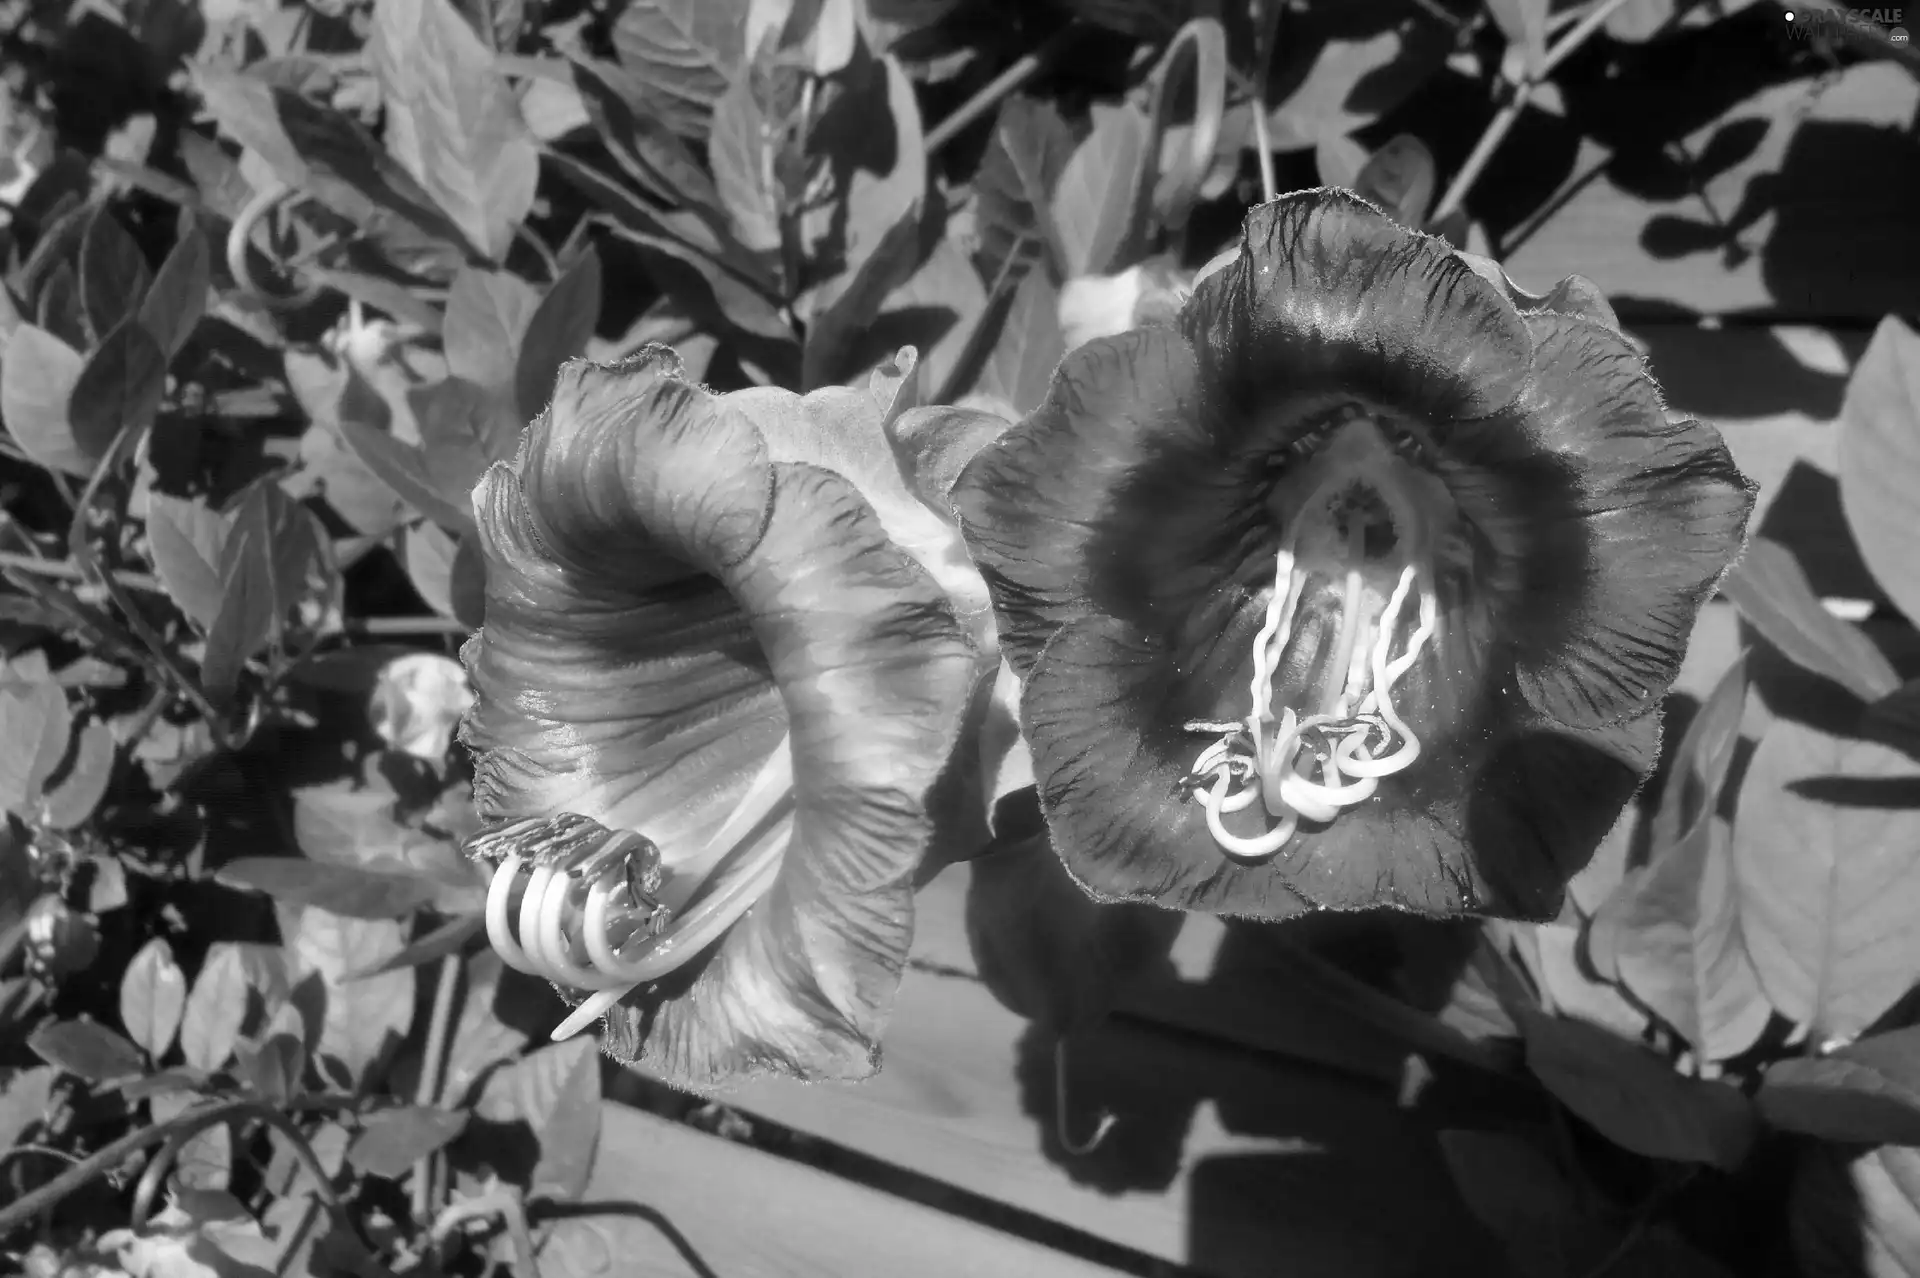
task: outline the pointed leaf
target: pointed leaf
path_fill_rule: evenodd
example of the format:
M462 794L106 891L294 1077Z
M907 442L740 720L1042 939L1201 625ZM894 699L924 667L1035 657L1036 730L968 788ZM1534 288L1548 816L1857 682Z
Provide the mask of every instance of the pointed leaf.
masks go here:
M347 1152L347 1162L361 1173L394 1179L404 1176L416 1161L438 1151L459 1136L466 1126L468 1115L465 1111L452 1111L429 1106L407 1106L378 1112L368 1116Z
M300 974L315 974L326 986L326 1004L321 1034L315 1046L315 1057L332 1058L357 1087L377 1070L404 1037L412 1020L415 983L414 969L402 969L350 983L344 981L346 974L386 960L405 948L403 925L391 920L352 920L315 907L280 910L286 946Z
M494 389L507 384L539 302L539 297L523 279L509 272L465 268L455 277L450 287L441 334L450 374L473 384Z
M357 919L394 919L404 917L434 901L441 890L440 886L415 877L361 867L289 857L243 857L222 865L215 878L228 887L262 892L288 904L317 906L334 914Z
M596 330L602 307L602 272L598 254L590 246L565 272L541 300L533 316L513 374L519 413L507 459L524 425L546 410L560 366L569 359L582 357Z
M448 0L377 0L369 49L384 92L388 146L473 244L492 260L501 261L534 200L539 168L538 151L505 80L494 65L492 53Z
M651 111L684 137L702 139L706 134L713 107L746 60L745 31L748 0L631 0L622 10L610 35L620 63L635 73L645 101L633 103L636 109Z
M120 1008L122 1022L131 1038L156 1061L166 1054L180 1028L187 994L186 980L175 960L171 947L164 938L154 937L134 955L121 981Z
M463 529L472 525L471 506L452 504L442 495L431 474L421 448L396 438L385 426L391 414L376 392L353 372L340 401L338 422L342 438L369 470L418 512L444 526Z
M139 1049L115 1032L93 1021L47 1021L28 1038L26 1046L44 1061L92 1083L106 1083L140 1075L144 1063Z
M577 1198L587 1185L599 1134L601 1101L599 1059L590 1038L581 1037L545 1047L489 1076L474 1104L475 1115L491 1123L525 1122L539 1142L540 1154L527 1182L530 1194L542 1193L561 1201Z
M734 240L726 206L712 177L691 148L664 121L641 105L648 93L631 72L613 64L583 61L574 63L573 82L583 107L610 156L648 202L651 211L639 220L659 223L654 229L750 274L760 285L771 286L772 274ZM708 148L703 144L697 151L704 157Z
M1828 1056L1781 1060L1768 1068L1756 1097L1762 1115L1777 1127L1839 1143L1920 1145L1920 1028L1908 1028L1859 1040Z
M404 967L417 967L458 953L486 928L483 914L476 912L453 918L414 940L399 952L377 964L351 970L342 978L345 983L367 979Z
M46 828L65 831L77 829L92 817L105 795L117 755L117 745L112 729L104 722L96 720L87 723L78 735L71 764L57 780L47 786L43 796L41 819ZM102 906L94 904L93 912L101 912ZM105 862L117 869L117 862ZM96 879L96 884L105 879L103 875Z
M1815 595L1800 564L1783 545L1757 536L1720 588L1745 618L1774 647L1795 663L1846 688L1864 701L1873 701L1895 690L1900 682L1888 661L1858 628L1829 613Z
M1058 267L1065 277L1108 273L1129 265L1143 231L1142 175L1147 165L1149 121L1131 105L1094 107L1094 131L1077 147L1061 175L1049 208L1065 256Z
M245 1021L250 983L241 947L227 942L216 942L209 950L187 997L179 1029L181 1051L189 1067L200 1070L215 1070L225 1065L231 1058Z
M1920 968L1920 930L1912 925L1920 910L1920 761L1876 743L1838 738L1791 720L1777 718L1766 732L1742 782L1735 828L1735 870L1743 937L1764 989L1778 1012L1810 1030L1816 1041L1857 1036L1907 992Z
M1050 102L1016 94L1002 103L991 140L973 182L980 244L981 269L992 279L1013 259L1045 254L1058 263L1067 260L1053 216L1051 197L1076 149L1071 129ZM1012 269L1025 270L1017 260Z
M1913 517L1913 494L1920 485L1920 337L1893 315L1882 320L1849 380L1840 416L1839 464L1841 504L1849 529L1877 583L1909 619L1920 618L1920 528Z
M1745 654L1740 655L1723 673L1689 724L1670 760L1670 774L1653 821L1651 836L1655 849L1671 845L1704 814L1716 811L1736 756L1749 687Z
M773 164L785 127L785 121L768 121L759 104L751 76L741 76L714 105L707 157L721 206L726 210L733 235L748 252L776 253L782 245L781 206Z
M1055 369L1066 350L1057 319L1058 296L1042 271L1030 271L1019 285L1006 312L1001 331L974 389L1003 399L1021 413L1029 412L1044 400Z
M50 678L0 684L0 723L6 726L0 734L0 807L23 816L30 815L48 778L57 770L71 740L71 715L64 693Z
M165 391L168 358L136 315L131 315L106 334L88 357L75 384L68 408L68 418L76 446L97 465L106 455L123 428L131 440L153 423Z
M180 236L147 290L139 310L140 321L169 360L181 350L193 334L205 312L210 284L210 261L205 236L189 214L183 220Z
M0 356L0 420L28 457L42 466L75 477L90 477L96 458L75 438L68 410L87 360L78 352L48 330L24 323L15 330Z
M90 218L80 246L79 268L82 305L94 333L106 333L137 312L152 280L151 272L137 244L104 204Z
M410 388L406 399L421 432L420 450L427 474L445 505L452 508L470 504L474 486L492 463L512 459L524 423L511 404L510 394L505 388L494 390L451 376L439 382Z
M1731 1170L1742 1164L1759 1131L1752 1103L1733 1086L1682 1077L1649 1051L1586 1022L1533 1014L1524 1018L1527 1066L1556 1098L1614 1143L1648 1157L1707 1164Z
M220 571L230 520L201 502L152 492L148 500L147 532L156 574L180 611L204 630L210 628L219 611L224 593Z

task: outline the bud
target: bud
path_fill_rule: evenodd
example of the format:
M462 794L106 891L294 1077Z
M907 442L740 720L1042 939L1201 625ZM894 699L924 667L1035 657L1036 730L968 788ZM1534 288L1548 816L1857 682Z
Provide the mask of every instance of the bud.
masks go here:
M368 712L373 730L389 748L435 763L446 756L457 724L475 700L464 668L458 662L437 653L412 653L388 662L376 677Z

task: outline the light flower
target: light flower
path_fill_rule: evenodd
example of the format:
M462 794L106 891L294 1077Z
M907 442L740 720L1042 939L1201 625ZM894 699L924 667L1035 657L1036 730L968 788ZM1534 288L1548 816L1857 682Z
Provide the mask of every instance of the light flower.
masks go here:
M618 366L572 362L562 369L550 409L530 427L515 463L495 465L474 494L488 576L485 625L463 652L480 698L462 733L475 755L477 804L495 827L469 847L496 867L488 908L489 935L508 962L590 996L556 1037L610 1012L608 1048L684 1085L706 1088L755 1071L842 1078L868 1075L912 933L911 877L931 835L926 796L948 762L975 679L973 649L935 577L901 545L843 471L792 459L823 439L869 438L885 453L879 411L849 390L807 398L766 390L717 397L683 381L672 352L653 348Z
M1281 198L1250 213L1237 259L1207 273L1176 321L1088 343L1063 360L1046 403L972 459L951 492L971 550L994 594L1002 647L1023 684L1021 715L1055 848L1093 895L1273 919L1320 907L1546 917L1650 768L1658 748L1658 707L1677 670L1698 611L1741 547L1753 493L1711 427L1670 416L1643 364L1590 284L1571 279L1542 299L1519 293L1491 263L1467 261L1440 241L1405 230L1350 193L1325 190Z
M438 653L420 652L401 655L383 665L377 674L369 702L369 718L372 729L388 747L431 763L445 759L458 723L473 704L473 693L463 666Z

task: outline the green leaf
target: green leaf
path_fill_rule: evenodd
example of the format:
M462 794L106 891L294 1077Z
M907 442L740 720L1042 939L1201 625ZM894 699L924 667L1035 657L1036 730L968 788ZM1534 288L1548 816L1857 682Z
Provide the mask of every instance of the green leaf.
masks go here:
M315 906L341 916L360 919L398 919L434 902L442 887L413 876L336 863L281 856L239 858L222 865L215 878L228 887L261 892L293 906Z
M427 1157L453 1141L466 1128L468 1113L429 1106L407 1106L374 1112L364 1120L346 1155L348 1163L362 1173L396 1180L407 1173L418 1159Z
M117 744L112 729L104 722L96 720L87 723L79 732L71 763L44 790L40 819L47 828L64 831L77 829L90 819L105 796L117 756ZM118 863L106 862L116 868Z
M68 408L69 425L79 451L96 465L105 457L124 427L131 441L151 425L159 409L166 388L167 356L136 315L130 315L109 331L88 356L73 389Z
M885 299L866 337L872 348L861 352L875 358L909 344L919 352L918 372L925 396L932 399L947 387L987 309L987 292L966 253L950 238L943 236L913 274Z
M382 85L388 149L433 197L472 243L494 262L502 259L535 200L540 156L506 81L493 64L493 54L448 0L377 0L369 44L375 71Z
M654 114L682 136L697 140L705 138L713 108L745 61L745 24L748 0L630 0L615 23L610 36L620 63L634 73L640 99L632 103L636 111Z
M139 321L148 331L169 361L176 356L193 334L205 312L210 284L210 261L205 236L190 214L183 217L180 236L144 295L138 313Z
M765 295L722 264L671 239L616 226L615 233L636 248L650 277L704 323L779 343L792 343L795 338L791 327Z
M139 1075L145 1066L140 1050L117 1033L92 1021L45 1021L27 1040L27 1047L46 1062L92 1083L108 1083Z
M1021 413L1031 411L1045 399L1055 368L1066 352L1057 317L1058 295L1042 271L1030 271L1017 288L1007 311L998 338L974 389L1003 399Z
M528 1191L562 1201L577 1199L588 1183L600 1130L601 1098L599 1059L592 1039L583 1036L545 1047L489 1076L475 1101L474 1112L485 1121L506 1124L524 1121L539 1142L540 1154L529 1178Z
M1095 105L1092 133L1074 150L1051 197L1050 211L1064 257L1056 264L1065 278L1107 273L1131 264L1146 229L1143 174L1148 170L1149 121L1131 105Z
M147 533L156 574L181 612L204 630L210 629L220 610L224 592L221 579L221 564L231 521L199 501L172 497L155 491L148 498Z
M356 920L313 907L280 908L282 934L299 975L316 974L326 989L324 1017L314 1055L333 1060L355 1087L366 1083L403 1039L412 1020L415 986L415 970L401 969L349 983L344 980L347 974L384 961L405 948L405 929L393 920Z
M171 1178L182 1190L203 1192L224 1189L229 1182L233 1163L233 1142L231 1128L225 1124L214 1124L200 1131L182 1147L175 1159ZM153 1121L159 1123L168 1122L196 1104L202 1098L192 1091L167 1091L152 1095L149 1102ZM190 1278L204 1278L201 1274Z
M135 954L122 978L120 992L120 1010L122 1022L131 1038L156 1061L166 1054L180 1028L187 994L186 980L175 960L171 947L164 938L153 937Z
M0 735L0 807L22 816L31 815L48 778L53 775L65 755L71 739L71 716L64 693L50 678L0 684L0 721L6 728Z
M1532 1014L1523 1017L1527 1066L1558 1100L1614 1143L1642 1156L1735 1169L1743 1162L1757 1135L1758 1123L1751 1102L1731 1085L1681 1077L1659 1058L1635 1044L1586 1022Z
M1827 1056L1786 1059L1767 1068L1756 1098L1762 1116L1779 1128L1841 1143L1920 1145L1920 1028L1908 1028L1861 1039Z
M34 313L39 325L78 349L89 349L94 344L95 332L85 316L77 274L70 263L62 262L48 276L41 288Z
M473 527L470 507L453 505L433 478L423 449L394 437L384 426L387 410L376 394L361 383L365 395L356 395L351 387L342 401L339 422L341 437L370 471L415 510L441 526L462 529Z
M802 379L804 391L842 384L862 371L861 341L873 332L881 307L914 276L921 243L921 219L917 205L905 214L876 249L838 283L830 303L811 316L802 351Z
M478 912L455 917L412 941L401 951L377 964L352 970L342 979L347 982L362 980L404 967L416 967L459 953L474 938L482 933L486 926L484 916Z
M1920 857L1920 762L1881 744L1835 737L1788 719L1776 719L1762 740L1742 782L1735 824L1735 870L1743 936L1763 987L1774 1008L1821 1039L1854 1037L1906 993L1920 967Z
M400 557L409 579L422 599L435 613L448 618L455 617L453 585L453 571L460 543L432 523L408 527L401 538Z
M180 1046L186 1063L193 1069L209 1071L221 1068L230 1060L241 1033L248 1009L248 991L253 988L241 948L230 942L215 942L209 949L187 997L179 1029Z
M1908 619L1920 618L1920 530L1913 516L1913 494L1920 485L1920 338L1895 316L1884 317L1849 380L1840 415L1839 476L1842 511L1873 578Z
M234 1073L244 1086L275 1106L284 1107L298 1091L307 1063L307 1049L302 1037L290 1032L270 1033L259 1043L243 1043L236 1050Z
M1749 686L1745 654L1740 655L1724 671L1689 724L1669 762L1669 776L1652 822L1651 839L1656 849L1669 846L1704 815L1717 810L1738 751Z
M1772 645L1796 664L1842 686L1864 701L1874 701L1894 691L1900 682L1888 661L1858 628L1830 614L1819 601L1795 557L1784 546L1763 537L1754 537L1739 563L1722 582L1721 589L1743 616Z
M136 314L152 281L152 274L138 246L104 204L95 210L83 235L79 259L79 280L82 305L93 333L106 333Z
M1821 1144L1803 1147L1789 1202L1790 1229L1798 1272L1809 1278L1911 1278L1920 1272L1920 1150L1889 1145L1863 1152L1851 1147Z
M251 484L233 505L228 534L221 548L222 606L209 630L202 674L216 698L232 692L241 664L279 636L291 624L298 625L301 611L317 604L324 613L339 591L338 571L331 557L331 544L311 513L288 495L269 477Z
M597 252L589 246L561 276L538 304L514 368L514 386L519 415L514 425L513 438L500 459L510 459L524 425L547 410L559 368L568 360L583 356L595 332L602 309L602 268Z
M466 268L456 275L449 290L441 336L451 376L491 389L506 387L540 300L537 292L520 277L509 272Z
M49 469L80 478L91 476L94 458L75 438L68 409L87 361L79 352L48 330L25 323L15 330L0 356L0 415L9 433L31 460Z
M1050 102L1017 94L1004 101L997 116L993 135L974 180L981 268L991 278L998 276L1012 258L1014 271L1026 270L1021 261L1044 253L1058 263L1067 260L1052 213L1052 195L1076 149L1072 131Z
M421 433L420 449L427 475L447 507L470 506L473 488L491 464L513 458L523 425L506 390L492 390L454 376L435 383L410 388L406 399Z
M715 104L708 144L708 159L720 205L727 211L730 229L743 248L756 253L778 253L783 241L779 186L774 175L774 163L784 131L784 121L768 121L757 100L752 77L742 75Z
M464 1105L474 1084L500 1063L517 1057L527 1041L527 1035L515 1026L513 995L530 993L540 1001L542 1017L549 1016L554 1000L551 991L541 982L506 968L496 952L486 947L467 960L459 1013L449 1038L442 1097L446 1103Z
M1411 229L1424 230L1428 212L1436 192L1436 166L1430 151L1418 138L1407 133L1393 138L1367 159L1354 177L1352 188L1356 193L1380 206L1394 220Z
M433 886L436 907L452 912L479 909L484 900L484 877L448 840L405 825L395 815L397 796L385 787L354 788L347 782L297 788L294 792L293 832L296 842L309 859L348 868L402 876ZM391 912L366 917L396 917Z
M44 1065L9 1071L0 1084L0 1149L13 1149L32 1128L45 1121L53 1106L53 1093L60 1073L55 1067Z

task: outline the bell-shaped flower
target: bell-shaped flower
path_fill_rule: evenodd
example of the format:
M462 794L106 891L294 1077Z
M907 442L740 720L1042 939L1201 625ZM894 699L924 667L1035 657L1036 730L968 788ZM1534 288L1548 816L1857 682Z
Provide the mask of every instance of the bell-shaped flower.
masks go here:
M858 390L801 397L769 389L717 396L684 381L672 352L656 347L620 365L567 364L548 410L530 426L514 464L497 464L476 488L475 507L487 569L485 625L463 651L479 699L462 732L475 757L476 801L491 827L469 849L495 867L487 914L489 937L508 962L586 996L556 1038L607 1015L608 1049L682 1085L705 1089L757 1071L849 1079L869 1074L912 934L912 877L932 834L927 795L947 765L976 682L974 651L946 593L844 472L887 452L880 402ZM846 466L814 464L831 450Z
M1699 609L1740 550L1754 494L1713 428L1668 414L1655 383L1592 286L1572 278L1541 299L1518 292L1490 262L1472 262L1341 190L1285 196L1250 213L1237 258L1206 271L1177 320L1085 344L1061 362L1047 402L970 459L951 492L971 551L993 591L1002 648L1022 683L1021 717L1053 843L1073 876L1093 895L1267 919L1321 907L1546 917L1650 769L1658 750L1660 703L1677 672Z

